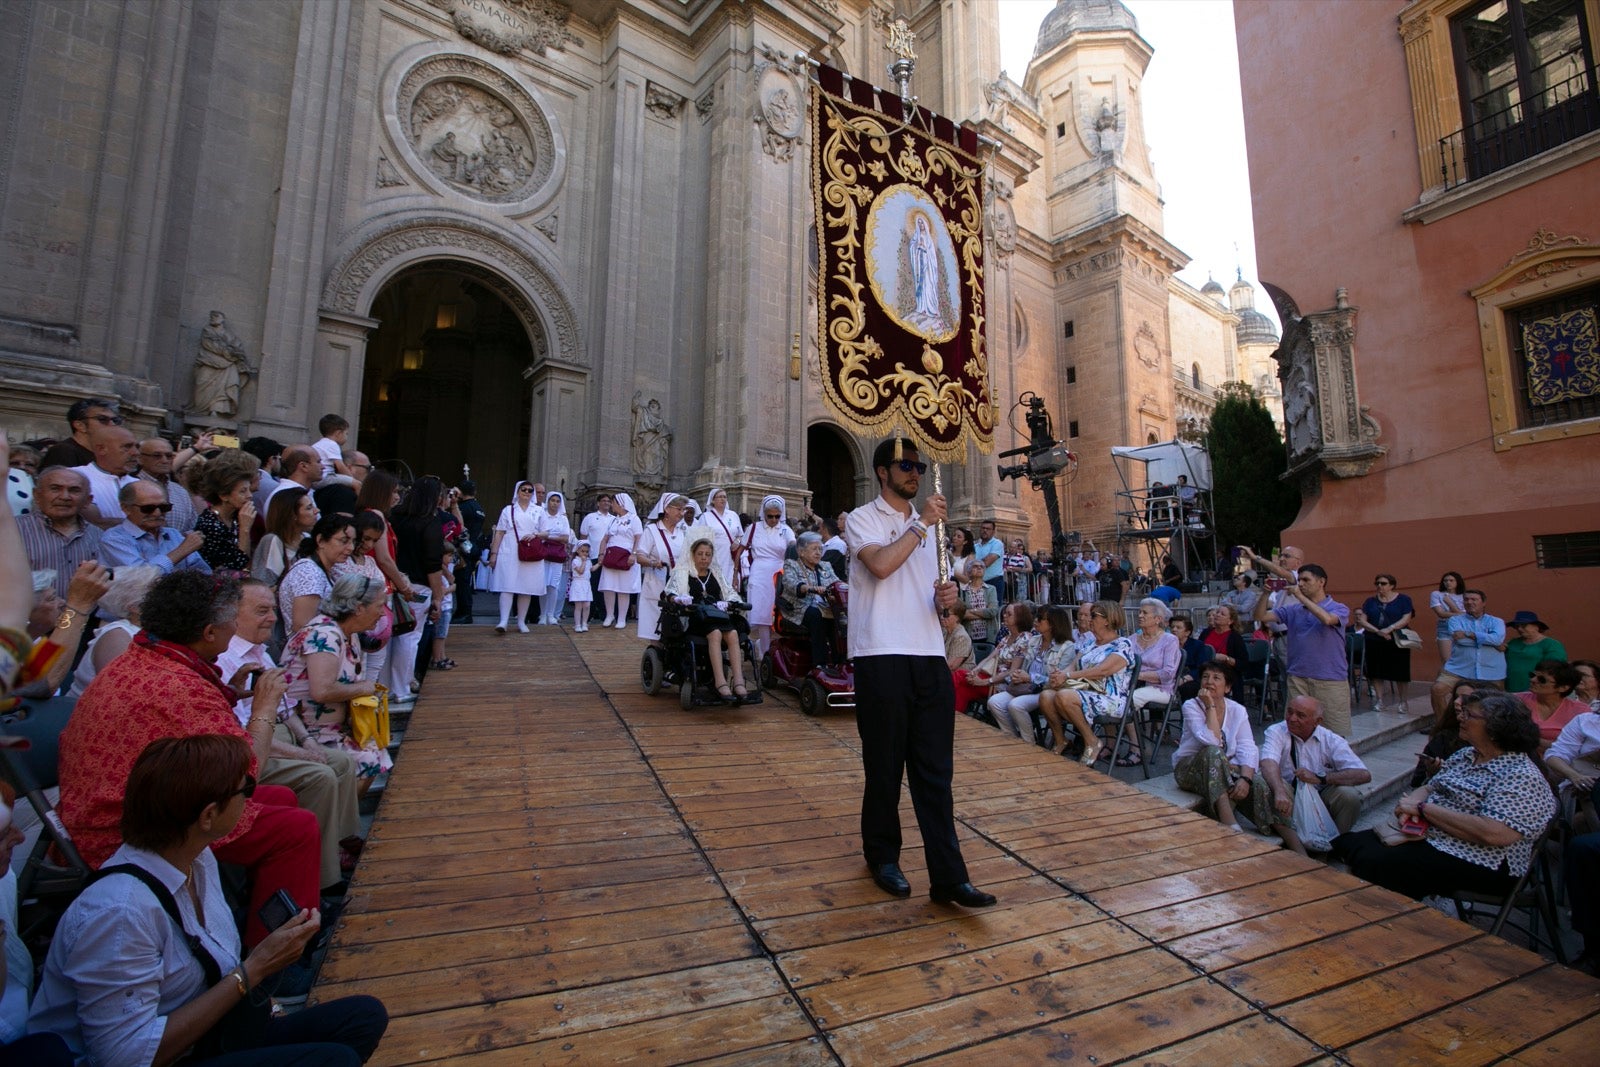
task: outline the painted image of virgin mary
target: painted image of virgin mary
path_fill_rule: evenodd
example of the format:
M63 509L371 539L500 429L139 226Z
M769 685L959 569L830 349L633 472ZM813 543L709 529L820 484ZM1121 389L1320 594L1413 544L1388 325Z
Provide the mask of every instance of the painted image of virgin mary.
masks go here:
M905 319L929 330L941 331L946 327L939 300L940 278L940 263L928 217L925 212L919 210L909 213L908 220L912 224L907 239L907 257L911 271L913 306L905 312Z

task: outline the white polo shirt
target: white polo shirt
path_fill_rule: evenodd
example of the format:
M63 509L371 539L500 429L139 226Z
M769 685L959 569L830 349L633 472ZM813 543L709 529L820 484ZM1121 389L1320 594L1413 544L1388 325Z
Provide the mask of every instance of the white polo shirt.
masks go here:
M848 641L850 657L882 655L944 656L944 642L934 601L934 586L938 575L937 552L932 535L924 539L901 566L883 580L875 578L859 557L863 547L889 545L903 535L917 514L903 516L879 497L849 513L844 534L850 550L849 584L850 590Z

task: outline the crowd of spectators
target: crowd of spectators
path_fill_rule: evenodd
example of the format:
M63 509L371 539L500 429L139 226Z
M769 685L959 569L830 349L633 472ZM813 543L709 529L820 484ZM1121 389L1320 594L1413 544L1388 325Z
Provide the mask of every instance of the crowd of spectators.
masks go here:
M385 695L377 673L387 668L393 704L415 700L421 666L395 648L396 611L417 631L438 618L415 587L446 591L442 547L460 516L435 479L421 478L402 499L360 509L356 496L378 478L364 455L343 448L348 421L326 415L313 445L287 447L260 437L231 448L217 436L136 439L114 401L93 399L71 405L65 439L6 448L12 508L0 509L0 665L9 721L40 742L39 776L60 785L54 813L93 874L61 919L32 1002L33 966L6 967L0 1038L28 1042L0 1050L4 1062L199 1063L252 1049L250 1063L360 1063L370 1056L386 1026L381 1003L356 997L274 1019L271 1007L301 1003L362 847L359 798L390 759L372 738L356 738L351 702ZM241 888L230 900L218 862L242 872ZM10 949L18 918L0 914ZM9 826L11 795L0 817Z

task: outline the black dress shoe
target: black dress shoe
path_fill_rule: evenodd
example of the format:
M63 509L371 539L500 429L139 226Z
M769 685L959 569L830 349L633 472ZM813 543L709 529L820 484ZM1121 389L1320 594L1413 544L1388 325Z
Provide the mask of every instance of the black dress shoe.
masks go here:
M888 864L870 865L873 880L878 887L890 895L902 898L910 897L910 885L897 864L889 863Z
M969 908L979 908L993 906L997 901L994 895L977 890L969 881L952 886L933 886L930 891L930 897L936 903L946 904L952 903Z

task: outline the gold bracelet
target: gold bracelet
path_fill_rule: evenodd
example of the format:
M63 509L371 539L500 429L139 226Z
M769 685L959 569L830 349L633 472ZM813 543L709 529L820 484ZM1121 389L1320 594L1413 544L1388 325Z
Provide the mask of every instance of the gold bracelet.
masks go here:
M75 608L64 608L57 620L54 628L59 629L64 629L70 627L76 619L79 613Z
M229 972L229 976L233 978L241 997L248 997L249 993L249 986L242 962Z

